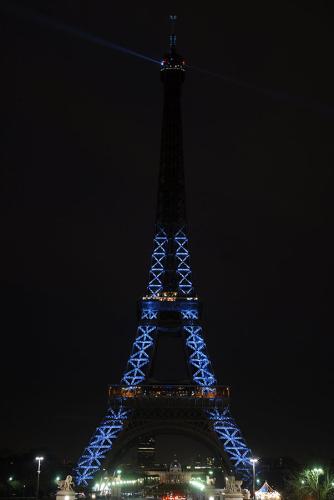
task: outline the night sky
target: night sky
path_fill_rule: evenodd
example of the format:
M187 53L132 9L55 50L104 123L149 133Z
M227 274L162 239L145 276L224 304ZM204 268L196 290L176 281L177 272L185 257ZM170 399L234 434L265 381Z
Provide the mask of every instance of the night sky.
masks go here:
M195 285L204 305L204 325L208 348L219 382L232 386L232 412L257 456L291 456L304 462L334 458L332 397L333 393L333 155L334 89L333 66L333 11L323 2L257 2L169 2L39 1L1 3L2 100L1 195L1 381L0 448L16 452L40 448L75 461L106 411L108 384L120 381L136 330L136 302L146 290L152 243L159 159L162 95L158 65L54 28L59 22L157 59L167 50L167 14L178 13L177 46L189 65L203 70L188 69L183 94L184 141L189 229Z

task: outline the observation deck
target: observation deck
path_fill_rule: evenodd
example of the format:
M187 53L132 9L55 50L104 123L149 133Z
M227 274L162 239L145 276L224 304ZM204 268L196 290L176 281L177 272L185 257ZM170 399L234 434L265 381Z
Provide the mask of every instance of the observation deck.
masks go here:
M206 409L221 409L226 406L230 395L229 387L223 386L215 386L211 388L207 388L196 385L175 385L171 384L157 385L154 384L150 385L141 385L133 387L129 387L118 385L109 385L109 399L112 406L118 406L122 405L129 408L183 408Z

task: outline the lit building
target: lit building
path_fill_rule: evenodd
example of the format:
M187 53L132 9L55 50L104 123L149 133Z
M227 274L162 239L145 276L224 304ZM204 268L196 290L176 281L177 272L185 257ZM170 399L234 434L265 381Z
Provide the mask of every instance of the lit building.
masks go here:
M160 484L179 484L188 483L192 477L192 473L187 471L186 472L182 471L181 464L175 459L170 465L169 469L165 471L146 471L147 475L155 474L159 476L159 480Z
M137 449L137 460L139 466L150 466L154 464L155 458L155 437L147 437L145 438L140 438Z

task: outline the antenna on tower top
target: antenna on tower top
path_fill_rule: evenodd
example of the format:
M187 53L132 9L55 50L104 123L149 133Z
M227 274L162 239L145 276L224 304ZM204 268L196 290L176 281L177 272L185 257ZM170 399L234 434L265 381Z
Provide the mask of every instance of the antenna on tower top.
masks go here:
M175 26L177 18L177 16L175 15L170 15L169 17L170 27L170 31L169 42L170 40L169 46L170 44L170 49L172 50L176 48L176 41Z

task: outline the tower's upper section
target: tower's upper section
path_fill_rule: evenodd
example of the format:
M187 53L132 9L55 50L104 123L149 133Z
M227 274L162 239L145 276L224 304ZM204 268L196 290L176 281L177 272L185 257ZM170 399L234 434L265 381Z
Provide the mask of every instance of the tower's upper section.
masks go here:
M164 57L161 63L161 80L164 86L164 96L161 144L160 166L158 196L157 217L157 224L164 227L165 231L169 232L173 232L177 229L184 226L186 221L183 158L182 133L181 100L181 89L185 74L185 63L183 59L176 51L176 37L174 31L174 23L177 16L170 16L171 24L170 46L169 51Z
M163 59L161 62L161 79L163 83L169 83L173 82L177 85L184 81L185 67L185 62L182 56L177 53L175 47L171 47L170 51L164 55Z
M179 84L184 81L185 63L183 57L178 54L176 50L176 39L175 28L176 16L174 15L169 16L171 29L169 39L169 52L165 54L161 63L161 78L162 82L170 84L171 80L175 82L175 84Z
M181 92L185 71L185 64L183 59L176 51L176 39L174 31L175 16L171 16L172 27L169 52L165 55L161 65L161 79L164 89L164 96L161 141L160 168L159 173L156 229L148 289L150 298L162 300L176 300L176 297L193 297L193 292L186 226L185 187L183 160L181 103Z

